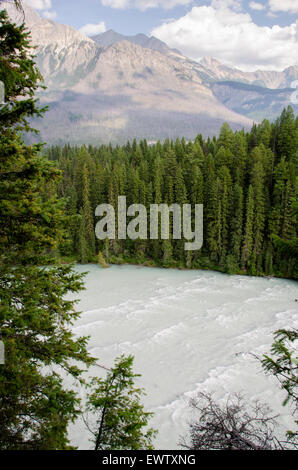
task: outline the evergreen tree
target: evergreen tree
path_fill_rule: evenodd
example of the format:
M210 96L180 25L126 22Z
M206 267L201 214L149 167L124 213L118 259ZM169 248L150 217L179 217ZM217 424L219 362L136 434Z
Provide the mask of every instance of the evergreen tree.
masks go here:
M242 262L243 268L250 267L253 247L253 237L254 215L254 211L255 207L254 202L254 193L252 185L250 185L248 191L246 209L245 227L244 240L242 248Z
M240 262L241 252L241 248L243 229L243 192L242 187L237 184L235 184L233 191L233 201L232 205L233 213L232 217L230 234L231 246L231 250L230 248L231 253L234 257L235 261L238 263Z
M217 148L223 147L228 150L232 150L234 141L234 134L230 127L228 123L225 122L221 127L220 133L219 137L217 141Z
M288 108L283 110L280 118L277 123L278 132L277 135L277 141L276 145L278 153L280 158L287 157L288 160L293 161L297 158L298 138L298 133L297 120L296 122L293 109L290 105Z
M257 162L254 166L251 179L251 183L253 188L254 194L254 210L253 233L254 231L253 254L252 252L253 259L257 261L257 268L258 272L262 272L262 249L264 237L265 219L265 209L264 186L264 172L263 167L261 162Z
M79 228L79 254L81 263L86 263L92 260L95 254L95 239L94 230L93 215L91 211L91 207L89 198L90 190L88 170L86 165L84 164L82 174L82 193L83 205L81 211L81 222Z
M89 427L94 437L95 450L141 450L152 449L152 439L157 434L155 430L146 428L153 413L145 412L140 400L144 393L142 389L135 387L134 382L140 376L133 373L133 356L126 357L122 356L116 360L114 367L107 374L106 380L98 378L93 380L93 390L88 399L88 409L96 418L96 423Z
M220 229L221 231L221 248L220 252L221 256L221 260L223 260L227 254L229 238L230 236L229 230L230 222L231 200L232 179L229 170L226 166L223 166L218 173L220 182L219 198L221 209Z
M79 291L82 287L82 278L73 272L70 266L61 265L42 267L52 263L59 247L65 240L67 221L64 214L64 203L51 191L49 195L41 188L56 187L61 173L47 160L40 155L41 145L28 146L22 141L20 133L30 130L28 119L42 114L33 95L40 84L41 76L36 68L30 49L29 36L24 27L11 24L5 11L0 10L0 79L5 83L6 105L0 108L0 313L1 339L5 346L6 363L0 367L0 449L65 449L69 446L67 432L68 423L79 415L79 401L71 389L67 388L57 371L60 367L71 377L82 380L82 369L92 362L86 350L86 338L73 338L70 327L79 315L74 310L74 302L64 300L67 293Z
M278 380L282 389L287 393L286 399L284 400L283 405L290 403L293 404L295 415L297 411L298 397L298 375L297 377L298 365L297 350L295 347L295 343L298 339L298 329L288 330L283 329L275 332L274 337L274 341L271 348L271 356L265 354L262 363L264 370L275 376ZM297 448L298 440L298 432L288 431L287 435L290 442L293 442ZM298 424L298 420L296 420L296 424Z

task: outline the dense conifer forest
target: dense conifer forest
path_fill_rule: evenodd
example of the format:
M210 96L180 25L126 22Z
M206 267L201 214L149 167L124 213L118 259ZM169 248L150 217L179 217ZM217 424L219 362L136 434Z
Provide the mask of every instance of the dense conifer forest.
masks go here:
M288 107L274 124L266 120L259 125L254 125L250 133L243 131L233 132L227 124L223 124L219 137L205 141L199 134L193 143L182 140L159 142L151 146L145 141L129 143L125 146L75 147L70 146L46 148L46 156L63 171L63 178L58 188L59 197L67 199L67 212L70 217L69 232L71 242L62 246L59 252L65 257L72 257L82 263L95 261L100 250L100 258L112 263L132 263L167 267L216 269L229 273L244 273L252 275L273 275L297 279L297 162L298 120L294 115L292 108ZM145 205L149 210L150 204L204 204L204 242L200 251L184 251L184 240L96 240L94 232L95 222L95 209L99 204L108 203L117 208L118 196L127 196L127 205L138 203Z

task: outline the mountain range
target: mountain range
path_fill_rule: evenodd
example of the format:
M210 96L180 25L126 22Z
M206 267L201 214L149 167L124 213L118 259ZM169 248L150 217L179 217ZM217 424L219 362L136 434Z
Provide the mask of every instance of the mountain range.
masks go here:
M133 36L125 36L111 30L90 38L71 27L41 17L36 11L24 5L25 24L31 32L32 42L36 47L36 61L43 75L47 89L39 92L40 103L49 105L49 109L44 118L33 124L40 130L40 140L58 144L69 142L76 144L87 143L121 143L134 138L155 141L159 139L181 137L193 139L199 132L208 137L218 133L224 120L234 129L250 128L254 121L276 118L285 106L290 105L291 83L298 78L298 66L289 67L282 72L268 71L244 72L238 69L221 63L213 58L205 57L199 62L195 62L156 38L140 34ZM24 18L10 3L3 3L14 22L21 24Z

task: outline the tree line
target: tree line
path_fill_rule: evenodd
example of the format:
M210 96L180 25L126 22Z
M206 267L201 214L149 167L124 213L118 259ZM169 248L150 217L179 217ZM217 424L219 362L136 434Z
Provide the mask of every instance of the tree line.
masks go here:
M168 267L211 268L230 273L246 273L252 275L274 275L293 278L297 278L297 176L298 120L289 106L274 123L264 120L261 124L253 126L251 132L239 131L233 132L227 123L223 124L218 138L204 140L201 134L192 142L186 142L184 138L150 145L145 140L129 142L124 146L91 146L73 147L69 145L47 148L44 155L63 172L63 178L57 189L59 198L67 199L67 215L72 219L69 229L70 244L62 246L60 251L63 256L74 256L81 264L94 261L99 250L108 262L115 263L129 262ZM127 196L127 204L143 204L148 210L151 204L204 204L204 243L201 250L194 252L185 252L183 240L113 240L99 241L95 239L94 230L96 222L95 209L99 204L108 203L117 208L118 196Z

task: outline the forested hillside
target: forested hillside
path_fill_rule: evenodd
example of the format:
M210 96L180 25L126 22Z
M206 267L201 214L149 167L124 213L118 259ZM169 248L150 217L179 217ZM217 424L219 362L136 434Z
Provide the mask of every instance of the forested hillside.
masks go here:
M245 273L253 275L273 275L298 278L297 253L297 162L298 120L295 116L292 108L288 107L273 125L267 119L247 133L243 131L233 133L227 124L223 124L219 137L206 140L199 134L193 143L182 140L160 142L151 146L144 140L139 143L135 141L124 146L78 147L51 147L46 150L47 157L55 162L63 172L63 180L58 187L59 196L67 199L67 211L71 218L69 229L71 243L61 246L61 255L73 257L83 263L94 261L100 250L107 262L128 262L184 268L206 268L217 269L230 273ZM135 203L143 204L148 208L153 203L204 204L204 243L201 251L184 251L184 240L114 240L102 242L95 239L95 208L102 203L110 203L117 209L117 197L127 195L127 205Z

